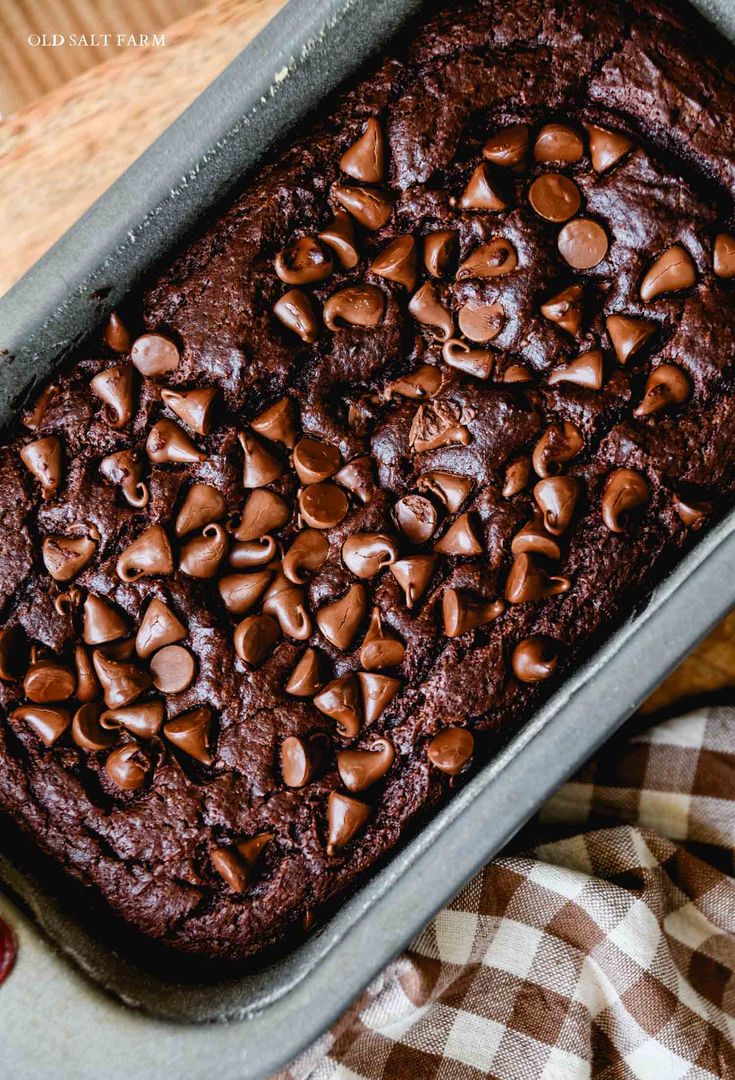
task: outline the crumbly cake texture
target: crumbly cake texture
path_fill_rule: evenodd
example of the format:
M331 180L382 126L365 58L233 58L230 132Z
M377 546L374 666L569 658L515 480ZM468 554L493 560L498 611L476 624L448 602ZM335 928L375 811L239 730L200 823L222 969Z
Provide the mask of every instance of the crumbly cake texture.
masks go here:
M558 686L579 655L636 604L702 525L731 503L735 485L734 307L735 69L732 52L687 10L651 3L472 2L435 5L335 107L256 175L228 211L168 265L140 300L131 301L42 398L1 454L0 805L37 843L142 933L204 958L244 959L312 924L404 838Z

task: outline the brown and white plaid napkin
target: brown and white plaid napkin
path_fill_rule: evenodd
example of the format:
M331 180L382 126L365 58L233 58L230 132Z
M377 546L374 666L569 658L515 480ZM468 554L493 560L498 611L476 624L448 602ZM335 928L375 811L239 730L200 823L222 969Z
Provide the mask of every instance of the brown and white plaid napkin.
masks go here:
M281 1075L289 1080L440 1080L575 1080L585 1078L664 1080L735 1079L735 710L720 706L667 720L642 733L616 739L549 801L523 837L523 851L507 853L487 866L431 923L400 960L389 967L332 1030Z

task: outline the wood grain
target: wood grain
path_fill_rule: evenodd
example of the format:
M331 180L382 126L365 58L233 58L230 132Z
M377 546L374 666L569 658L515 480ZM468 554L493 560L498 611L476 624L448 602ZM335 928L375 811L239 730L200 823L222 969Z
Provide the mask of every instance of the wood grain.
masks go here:
M80 76L0 126L0 292L4 291L94 200L210 82L276 12L285 0L219 0L167 29L165 49L131 51ZM651 698L643 711L667 708L683 698L735 687L735 612L680 667Z
M130 49L114 59L84 73L0 125L0 294L6 290L91 204L192 101L282 6L284 0L221 0L175 23L166 33L167 47L142 51Z

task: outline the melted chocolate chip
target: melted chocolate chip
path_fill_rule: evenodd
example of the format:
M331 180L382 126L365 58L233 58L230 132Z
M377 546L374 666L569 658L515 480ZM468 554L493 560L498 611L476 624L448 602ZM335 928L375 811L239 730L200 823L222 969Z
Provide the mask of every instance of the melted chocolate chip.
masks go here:
M605 258L608 250L608 239L604 229L598 222L587 218L575 218L564 225L559 234L558 241L559 252L569 265L578 270L586 270L594 268Z
M456 776L467 766L474 752L474 739L471 732L464 728L456 727L448 727L435 736L428 745L427 752L429 760L434 767L451 776Z
M631 511L644 505L649 501L650 493L647 481L639 472L625 468L619 468L608 475L602 499L602 517L605 524L611 532L620 533L624 531Z
M133 343L130 353L131 362L143 376L153 378L171 373L178 367L180 360L179 350L173 341L163 335L151 332L140 337Z
M334 268L333 258L315 238L306 236L293 241L278 253L274 263L276 274L284 283L295 286L318 283L329 277Z

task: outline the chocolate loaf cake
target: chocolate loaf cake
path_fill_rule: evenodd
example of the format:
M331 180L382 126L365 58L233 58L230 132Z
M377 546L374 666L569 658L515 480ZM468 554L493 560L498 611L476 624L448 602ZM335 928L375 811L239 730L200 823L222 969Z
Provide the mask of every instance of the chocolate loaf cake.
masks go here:
M665 571L735 495L735 65L732 51L689 11L658 3L451 0L429 6L380 61L250 179L232 205L130 300L36 400L1 447L0 808L49 854L141 933L199 957L242 960L309 927L485 762Z

